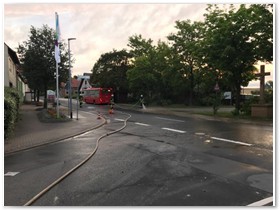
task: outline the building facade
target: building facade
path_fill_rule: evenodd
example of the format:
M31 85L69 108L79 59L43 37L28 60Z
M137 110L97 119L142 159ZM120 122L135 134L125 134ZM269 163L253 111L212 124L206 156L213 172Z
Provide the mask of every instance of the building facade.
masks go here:
M25 96L25 93L30 91L29 86L28 88L27 82L22 73L20 67L20 63L18 58L16 52L11 49L5 42L4 45L4 86L13 88L17 89L20 93L23 100Z

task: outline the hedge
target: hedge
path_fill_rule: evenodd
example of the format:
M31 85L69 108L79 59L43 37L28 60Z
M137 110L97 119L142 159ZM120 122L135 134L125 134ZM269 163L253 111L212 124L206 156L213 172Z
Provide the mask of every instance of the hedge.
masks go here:
M18 91L16 89L12 88L5 87L4 94L4 138L6 139L13 131L15 127L15 124L18 119L19 113L20 99L20 95Z

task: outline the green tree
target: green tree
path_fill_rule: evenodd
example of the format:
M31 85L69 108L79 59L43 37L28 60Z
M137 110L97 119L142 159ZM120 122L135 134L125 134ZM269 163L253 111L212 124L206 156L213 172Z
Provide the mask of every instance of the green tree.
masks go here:
M145 39L140 35L136 35L129 38L128 46L132 47L130 52L133 54L133 67L127 73L129 83L130 91L138 97L142 94L145 96L145 100L155 102L162 105L176 101L184 102L182 95L185 95L188 85L188 81L185 76L184 66L180 61L181 57L166 43L162 41L158 41L157 45L153 45L151 39Z
M131 49L129 50L133 57L132 61L133 63L133 67L127 71L127 75L129 86L129 90L133 93L135 97L139 97L141 94L145 96L146 101L152 99L154 93L156 89L157 83L157 79L154 74L154 65L152 61L155 54L155 48L152 44L153 41L150 39L146 40L140 35L135 35L130 37L129 36L129 41L128 45Z
M46 109L47 103L46 105L47 91L49 89L56 89L56 78L55 80L56 64L54 54L55 31L47 26L48 25L43 25L42 28L36 28L33 26L31 26L29 39L21 44L19 44L18 51L19 57L23 71L24 76L27 78L28 84L31 89L43 92L45 100L44 106ZM68 57L67 52L65 49L65 44L61 43L60 45L61 61L58 66L59 68L59 82L66 82L68 77L68 71L69 67L67 63L68 63ZM36 98L39 100L39 97Z
M236 98L236 109L239 114L240 107L240 94L241 86L247 86L249 82L254 78L254 64L258 61L262 61L271 62L273 59L273 15L271 11L271 6L267 5L254 5L247 6L242 4L237 11L232 4L227 10L222 10L216 5L209 5L205 16L206 34L203 45L204 55L205 62L212 71L220 72L220 77L216 79L225 80L231 88Z
M138 98L141 94L145 96L145 101L152 101L160 103L160 104L170 96L171 88L167 84L167 75L170 76L169 72L170 68L169 69L170 54L171 52L169 46L165 42L159 41L156 46L152 45L152 39L145 40L141 35L136 35L129 38L129 42L128 46L132 49L130 51L133 56L133 67L127 73L129 83L130 91L136 95Z
M175 27L178 31L174 34L169 34L168 39L172 44L173 52L179 56L181 66L182 74L189 82L189 94L188 96L189 100L188 102L191 106L193 103L193 95L195 83L194 76L194 71L198 71L201 67L200 59L201 57L200 51L201 45L204 35L204 30L203 23L197 22L191 23L190 19L185 21L176 21L176 25Z
M150 39L146 40L146 39L141 36L143 35L134 35L130 37L129 36L129 41L128 45L131 49L130 52L133 56L135 58L142 56L146 56L150 54L154 49L153 44L152 46L153 41Z
M128 70L127 72L127 76L129 83L129 87L130 91L135 95L133 96L139 97L141 94L145 96L146 101L152 99L154 94L156 90L157 79L154 74L152 64L149 59L149 58L144 56L140 56L135 59L133 68Z
M265 102L271 104L273 104L273 81L268 81L267 83L266 81L265 88Z
M90 81L94 86L109 87L113 88L115 93L115 97L118 102L122 100L126 100L127 95L128 91L128 84L126 74L127 70L131 67L131 57L133 56L124 49L119 51L115 50L101 55L99 59L94 65L92 69L92 75Z

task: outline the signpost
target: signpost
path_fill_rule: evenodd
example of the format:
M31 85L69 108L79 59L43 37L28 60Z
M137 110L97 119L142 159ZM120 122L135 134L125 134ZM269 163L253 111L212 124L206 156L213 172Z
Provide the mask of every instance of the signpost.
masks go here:
M71 120L73 118L72 113L72 83L71 68L71 58L70 43L71 40L76 40L76 38L68 38L68 46L69 62L69 91L68 89L69 103L70 107L67 109L70 109L70 116Z

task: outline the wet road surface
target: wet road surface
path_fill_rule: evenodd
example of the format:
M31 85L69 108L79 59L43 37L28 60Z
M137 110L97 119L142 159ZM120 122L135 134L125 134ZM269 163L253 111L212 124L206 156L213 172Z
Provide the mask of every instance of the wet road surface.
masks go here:
M120 132L102 139L97 152L89 161L49 191L32 205L40 206L243 206L273 196L273 148L272 127L230 123L184 117L179 117L131 112L132 116L129 120L126 128ZM117 111L112 115L108 115L107 106L86 106L83 111L90 112L100 111L105 114L108 124L97 130L57 143L15 154L5 157L5 172L14 171L19 172L16 176L5 177L5 206L11 206L23 205L31 198L67 171L84 159L94 148L98 137L121 127L126 115ZM233 141L216 140L219 138ZM237 142L247 143L246 145Z

